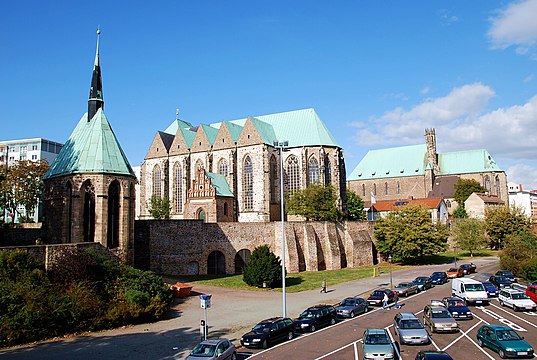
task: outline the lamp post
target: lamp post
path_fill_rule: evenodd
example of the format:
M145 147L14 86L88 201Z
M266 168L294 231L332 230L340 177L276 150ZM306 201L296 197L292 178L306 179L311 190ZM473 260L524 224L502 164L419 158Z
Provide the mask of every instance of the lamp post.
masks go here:
M458 246L454 245L454 265L456 268L457 264L457 247Z
M388 257L389 264L390 278L390 289L393 289L393 285L392 270L392 257L390 254Z
M285 278L286 280L285 263L285 237L284 214L284 196L283 155L284 148L288 147L288 141L273 141L274 147L279 148L280 162L280 186L281 218L281 229L282 243L281 242L282 253L282 302L283 318L286 318L286 285Z

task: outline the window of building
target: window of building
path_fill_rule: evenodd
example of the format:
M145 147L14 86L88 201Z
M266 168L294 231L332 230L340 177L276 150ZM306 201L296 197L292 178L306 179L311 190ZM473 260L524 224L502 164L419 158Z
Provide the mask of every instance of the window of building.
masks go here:
M227 177L228 175L228 165L225 159L221 159L218 164L218 172L219 174Z
M31 148L31 149L35 151L36 150L38 150L38 145L34 144L33 144Z
M182 168L180 162L176 162L174 165L174 182L173 180L174 187L173 192L174 190L174 208L176 213L181 213L183 209L182 208L183 203L182 198Z
M202 160L198 159L196 162L195 169L197 171L203 168L204 168Z
M21 153L19 157L20 159L18 160L22 161L26 160L26 153L21 154L23 153Z
M385 195L388 195L389 193L388 183L386 181L385 183Z
M22 153L26 153L27 151L27 146L20 146L20 152Z
M331 183L331 164L329 159L328 156L327 156L325 160L325 185L330 185Z
M38 156L36 155L32 155L31 158L33 160L37 160Z
M152 188L152 196L159 198L163 197L162 196L162 186L161 182L162 176L160 167L157 163L157 165L155 165L153 169Z
M296 156L290 155L287 160L286 172L287 178L287 189L290 193L294 193L296 190L300 189L300 175L298 159Z
M376 195L377 195L377 191L376 184L373 184L373 194Z
M365 184L362 184L362 196L365 197L366 195L366 189Z
M278 201L277 186L278 177L277 172L277 162L276 158L273 154L270 159L270 198L272 203L276 203Z
M314 184L318 182L319 182L319 167L318 162L316 158L312 156L309 160L308 168L309 172L309 184Z
M243 200L244 210L253 210L253 171L252 162L249 156L246 156L243 163Z
M224 216L228 216L228 206L227 202L224 202L223 206L223 210Z
M484 186L486 190L490 193L491 188L491 184L489 175L486 175L485 178L485 186Z
M496 196L497 194L498 198L502 198L500 182L500 179L498 175L495 178Z
M401 188L399 180L397 183L397 194L400 194L401 192Z

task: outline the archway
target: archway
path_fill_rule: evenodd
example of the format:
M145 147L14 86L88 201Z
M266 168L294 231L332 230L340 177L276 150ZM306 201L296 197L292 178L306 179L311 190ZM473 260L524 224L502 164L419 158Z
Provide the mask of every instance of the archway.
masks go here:
M226 274L225 257L223 253L219 251L214 251L209 254L208 260L207 271L208 274Z
M235 256L235 274L240 274L243 272L243 268L248 264L250 257L251 253L250 250L246 249L241 249L243 250L238 251Z
M205 211L202 209L198 209L197 214L197 219L205 221L206 217Z

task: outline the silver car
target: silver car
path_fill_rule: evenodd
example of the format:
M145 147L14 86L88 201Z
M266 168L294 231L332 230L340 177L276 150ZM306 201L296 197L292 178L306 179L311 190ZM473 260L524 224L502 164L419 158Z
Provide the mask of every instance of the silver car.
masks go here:
M369 311L369 305L367 301L361 298L345 298L336 308L337 316L342 317L349 317L351 318L355 316Z
M399 340L400 344L426 344L430 343L430 339L428 334L424 326L420 320L412 313L406 312L402 312L397 314L394 318L394 329L395 333L399 336Z
M198 359L211 360L236 360L237 356L235 347L229 340L225 339L215 339L211 340L207 340L203 341L196 346L187 358L187 360L194 360Z
M376 360L395 359L395 353L393 345L389 336L386 329L368 329L363 333L362 344L362 351L364 360Z
M452 316L448 309L442 306L437 306L427 305L424 310L423 321L424 325L429 327L432 332L454 332L458 331L458 325L456 321Z

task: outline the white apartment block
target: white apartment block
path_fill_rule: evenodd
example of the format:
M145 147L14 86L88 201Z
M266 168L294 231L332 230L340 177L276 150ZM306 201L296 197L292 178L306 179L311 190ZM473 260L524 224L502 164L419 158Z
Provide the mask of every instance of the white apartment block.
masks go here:
M522 189L522 185L510 182L508 183L509 197L509 205L518 207L533 221L537 221L537 191L534 190L530 191L526 191Z

